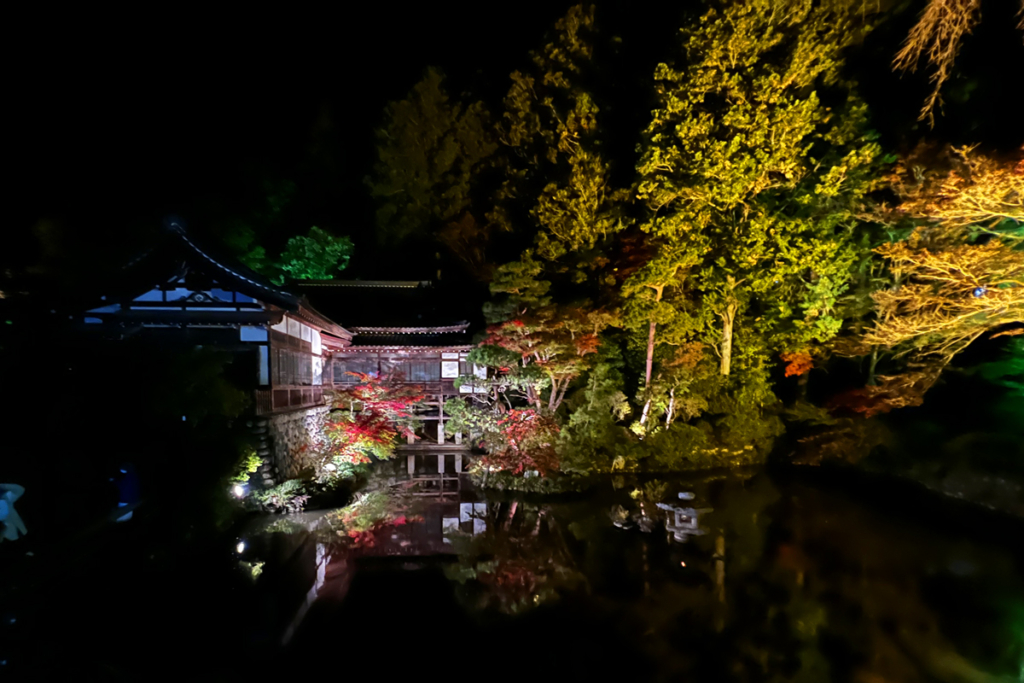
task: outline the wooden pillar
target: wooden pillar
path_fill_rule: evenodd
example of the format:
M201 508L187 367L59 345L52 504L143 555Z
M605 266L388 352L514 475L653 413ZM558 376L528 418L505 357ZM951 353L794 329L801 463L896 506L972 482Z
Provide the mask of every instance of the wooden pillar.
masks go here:
M439 474L443 474L445 471L445 453L439 453L437 457L438 458L437 465L437 470Z
M460 432L456 432L454 436L454 441L456 445L461 445L462 443L462 433Z
M410 476L413 476L415 473L415 455L407 455L407 471Z
M442 397L438 395L438 406L439 410L438 419L438 443L442 445L445 441L444 418Z
M455 456L455 472L458 474L462 472L462 454L458 452Z

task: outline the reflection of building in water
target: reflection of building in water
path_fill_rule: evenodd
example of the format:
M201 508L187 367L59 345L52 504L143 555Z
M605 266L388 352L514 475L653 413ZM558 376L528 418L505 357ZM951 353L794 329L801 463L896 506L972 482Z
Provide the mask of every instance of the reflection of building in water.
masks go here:
M708 510L698 510L694 508L674 506L658 502L657 507L667 512L665 525L671 539L677 542L684 542L691 536L701 535L706 533L699 528L698 519L700 513Z
M294 635L296 630L301 623L309 609L319 596L321 589L324 585L326 579L328 566L330 558L324 545L320 543L315 543L315 575L312 584L284 632L282 639L282 644L287 645ZM345 584L346 592L348 583L346 579Z
M459 506L459 517L443 517L443 533L456 532L470 533L475 536L487 530L487 504L462 502ZM450 543L449 539L445 538L444 543Z
M461 451L452 452L410 453L406 456L408 479L416 483L415 496L458 497L462 489L461 475L466 469L470 455Z
M322 598L340 601L347 593L354 570L362 560L392 558L415 562L452 556L453 549L449 535L454 532L477 535L487 532L488 505L482 502L467 502L440 496L433 500L420 499L401 520L385 525L374 537L374 543L354 546L332 545L329 540L335 533L321 512L292 517L294 525L287 533L253 533L238 546L247 559L264 561L267 565L258 585L266 600L275 606L273 622L265 626L280 634L281 642L286 643L291 640L315 601ZM462 497L473 495L463 490Z

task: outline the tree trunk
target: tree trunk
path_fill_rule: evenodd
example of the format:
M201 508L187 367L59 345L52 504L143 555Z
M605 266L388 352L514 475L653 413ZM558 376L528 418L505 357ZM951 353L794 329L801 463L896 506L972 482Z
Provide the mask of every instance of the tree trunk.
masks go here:
M728 376L731 370L731 358L733 342L733 327L738 305L734 302L727 303L726 310L721 315L723 322L721 348L720 347L721 359L720 371L721 375Z
M802 401L806 401L807 397L808 383L810 372L809 370L800 375L797 380L798 390L798 399Z
M542 399L539 392L535 391L533 387L527 385L527 401L537 409L535 410L542 411Z
M872 351L869 367L867 382L867 386L874 386L876 383L876 379L875 375L878 358L878 350L876 346Z
M670 391L670 399L667 414L666 422L666 426L670 426L673 420L674 414L674 387Z
M649 327L649 335L647 347L645 379L645 389L650 386L652 373L653 357L655 342L656 323L651 320Z
M645 404L641 415L640 424L643 425L645 424L648 417L651 404L651 399L648 399Z
M553 412L557 411L567 392L568 387L570 383L570 379L566 379L564 384L563 384L558 396L553 405L551 411Z
M511 505L507 520L504 526L506 530L510 528L518 507L518 501L513 501L512 505Z

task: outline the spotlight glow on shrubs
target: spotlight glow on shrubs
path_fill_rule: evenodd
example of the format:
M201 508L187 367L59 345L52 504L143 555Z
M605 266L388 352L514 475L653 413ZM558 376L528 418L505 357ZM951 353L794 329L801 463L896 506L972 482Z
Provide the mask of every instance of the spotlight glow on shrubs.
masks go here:
M240 498L244 497L245 493L245 487L240 484L235 484L232 489L233 494L237 497Z
M246 546L244 541L239 541L237 545L236 546L236 551L238 554L242 554L245 550Z

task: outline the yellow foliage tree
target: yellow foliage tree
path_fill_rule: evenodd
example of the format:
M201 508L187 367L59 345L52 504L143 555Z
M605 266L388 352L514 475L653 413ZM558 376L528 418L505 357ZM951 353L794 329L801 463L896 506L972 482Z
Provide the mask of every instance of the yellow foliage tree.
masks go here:
M918 222L908 239L879 247L876 251L886 259L894 278L894 286L873 293L877 315L876 325L864 336L864 342L896 351L897 355L909 355L913 362L943 365L981 336L1024 320L1024 149L1019 156L1003 161L977 153L974 148L953 149L953 166L944 172L930 173L923 166L906 163L899 167L893 185L903 200L895 211Z

